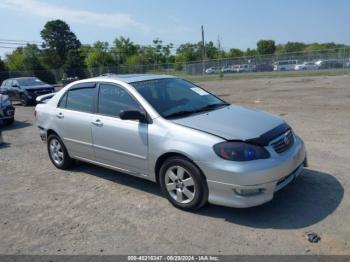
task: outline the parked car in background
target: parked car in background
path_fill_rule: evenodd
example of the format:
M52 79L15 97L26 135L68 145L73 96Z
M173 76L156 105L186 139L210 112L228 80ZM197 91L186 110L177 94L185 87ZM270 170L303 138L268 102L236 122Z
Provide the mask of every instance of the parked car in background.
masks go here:
M314 63L320 68L318 69L336 69L343 68L344 66L343 61L341 61L337 59L330 59L326 60L319 60Z
M198 86L176 77L163 75L117 75L87 79L75 82L63 88L44 104L40 103L34 108L41 139L46 143L48 155L54 166L61 169L67 169L73 163L72 159L76 159L119 171L155 182L160 186L164 194L173 205L184 210L197 210L208 202L214 204L232 207L249 207L259 205L272 200L275 193L286 186L302 173L303 167L307 164L305 147L302 140L283 119L271 114L227 103Z
M273 71L274 68L272 64L266 63L258 63L260 64L256 64L254 67L254 71L257 72L269 72Z
M276 61L274 64L274 71L290 71L295 70L295 66L299 63L298 62L297 60L283 60L279 61Z
M68 77L62 78L62 79L61 81L63 86L64 86L72 82L79 80L79 77L75 76L73 77Z
M296 72L297 71L304 70L315 70L319 69L319 66L314 63L316 62L305 62L301 64L297 64L295 67Z
M247 64L241 64L243 65L239 65L236 70L237 73L249 72L253 72L254 70L254 69L253 65Z
M205 72L207 74L214 74L219 72L219 69L216 67L210 67L206 69Z
M20 101L23 106L26 106L34 102L37 96L55 92L54 87L46 83L35 77L22 77L18 78L11 78L3 81L0 89L0 93L8 95L12 101Z
M350 58L349 58L345 60L344 63L344 67L346 68L350 68Z
M236 72L233 66L226 66L222 68L221 71L223 73L235 73Z
M7 95L1 94L0 95L0 123L4 124L6 125L11 124L14 122L15 108L14 108L10 99Z

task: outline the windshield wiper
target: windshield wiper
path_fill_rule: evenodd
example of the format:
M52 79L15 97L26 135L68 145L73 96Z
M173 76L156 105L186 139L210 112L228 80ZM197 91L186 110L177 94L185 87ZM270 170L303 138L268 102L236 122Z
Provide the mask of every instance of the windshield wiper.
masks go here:
M195 110L195 112L199 112L208 111L218 108L226 106L227 106L231 105L227 103L218 103L214 104L210 104L199 109Z
M165 118L182 117L190 115L197 113L208 111L221 107L228 106L231 104L225 103L218 103L216 104L210 104L201 108L194 110L184 110L180 111L164 116Z

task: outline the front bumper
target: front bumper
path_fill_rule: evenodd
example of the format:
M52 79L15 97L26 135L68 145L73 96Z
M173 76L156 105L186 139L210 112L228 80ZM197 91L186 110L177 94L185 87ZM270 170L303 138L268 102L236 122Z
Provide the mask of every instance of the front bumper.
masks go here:
M268 148L272 158L247 162L234 162L221 159L217 159L211 162L197 162L198 166L202 169L207 178L209 193L209 203L225 206L243 208L260 205L273 199L274 193L287 185L302 173L303 169L306 164L306 153L304 143L299 137L295 136L295 143L289 150L281 154L277 154L272 148ZM256 192L253 194L241 194L242 191L251 192Z

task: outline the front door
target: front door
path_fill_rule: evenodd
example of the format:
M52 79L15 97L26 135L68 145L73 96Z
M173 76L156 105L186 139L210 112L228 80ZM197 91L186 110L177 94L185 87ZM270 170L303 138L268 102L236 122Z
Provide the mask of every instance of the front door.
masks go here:
M97 113L93 121L92 129L92 133L95 152L96 160L101 163L130 171L141 173L146 172L148 167L147 163L148 155L148 124L137 121L129 120L123 120L118 117L121 110L140 110L141 108L134 98L122 87L112 84L107 84L101 83L99 86L97 108Z

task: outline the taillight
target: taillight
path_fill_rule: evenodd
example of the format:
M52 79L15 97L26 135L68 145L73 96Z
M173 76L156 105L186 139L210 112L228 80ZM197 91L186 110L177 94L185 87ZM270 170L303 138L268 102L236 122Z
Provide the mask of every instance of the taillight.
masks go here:
M36 119L37 113L35 109L34 108L33 115Z

